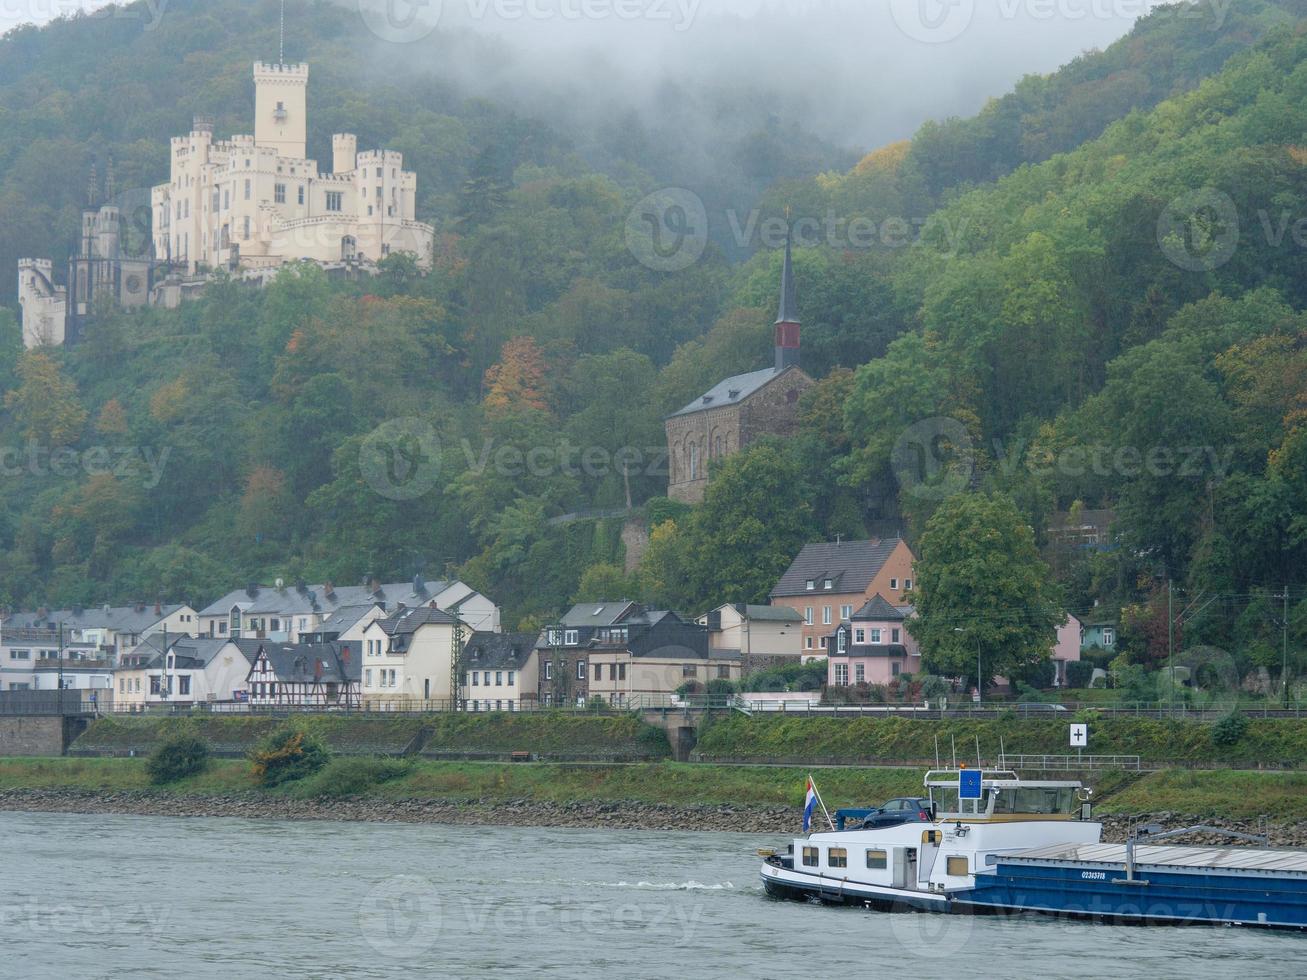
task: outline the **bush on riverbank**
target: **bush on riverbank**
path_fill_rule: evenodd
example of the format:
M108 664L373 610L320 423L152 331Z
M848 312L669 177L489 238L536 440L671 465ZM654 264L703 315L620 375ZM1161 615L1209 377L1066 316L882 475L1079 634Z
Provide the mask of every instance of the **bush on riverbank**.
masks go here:
M327 797L363 797L380 784L402 778L410 772L411 764L405 760L376 757L338 757L330 760L325 767L310 777L303 779L293 792L295 796L304 798Z
M166 784L203 773L210 759L210 750L207 742L191 734L177 734L160 743L147 761L147 769L152 783L156 785Z
M330 760L330 753L321 736L295 726L286 726L265 737L250 753L254 776L263 787L274 787L310 776L324 768Z

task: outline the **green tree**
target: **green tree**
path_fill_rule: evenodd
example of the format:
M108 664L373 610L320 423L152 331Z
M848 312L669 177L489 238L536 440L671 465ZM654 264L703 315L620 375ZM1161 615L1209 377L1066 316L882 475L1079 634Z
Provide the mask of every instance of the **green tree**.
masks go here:
M913 591L917 615L907 626L922 648L923 666L932 673L976 679L982 688L997 675L1012 676L1050 657L1060 613L1055 588L1051 585L1049 569L1039 556L1033 533L1012 502L1001 495L969 493L950 497L934 512L921 539Z

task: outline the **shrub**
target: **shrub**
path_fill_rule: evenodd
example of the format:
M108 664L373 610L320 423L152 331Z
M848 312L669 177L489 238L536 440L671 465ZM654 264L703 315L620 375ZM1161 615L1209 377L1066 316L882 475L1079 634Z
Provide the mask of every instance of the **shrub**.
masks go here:
M1229 747L1235 745L1242 739L1246 732L1249 724L1247 717L1242 713L1236 710L1226 715L1212 726L1211 733L1212 743L1218 746Z
M275 731L260 741L249 755L255 777L266 787L272 787L314 774L326 766L330 759L330 753L325 743L319 736L293 726L286 726Z
M728 697L736 693L736 688L734 683L727 679L721 678L716 678L709 681L706 686L707 694L711 697Z
M147 769L152 783L159 785L173 782L203 772L209 762L210 752L208 743L193 735L182 734L169 737L158 745L147 761Z
M298 795L309 796L342 797L365 795L374 785L404 777L411 769L406 760L381 757L332 758L318 773L305 780Z
M1066 668L1067 686L1076 689L1088 688L1096 665L1090 661L1082 660L1068 663Z

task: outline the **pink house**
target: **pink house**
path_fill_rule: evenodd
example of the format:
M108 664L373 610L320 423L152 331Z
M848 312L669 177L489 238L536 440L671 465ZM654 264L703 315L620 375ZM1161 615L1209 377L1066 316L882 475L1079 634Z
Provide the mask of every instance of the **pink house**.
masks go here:
M1052 660L1055 668L1054 685L1058 687L1065 687L1067 683L1067 664L1081 660L1082 624L1074 615L1068 613L1065 622L1058 627L1052 653Z
M912 616L912 606L894 606L878 592L840 625L827 641L828 659L828 685L887 684L902 673L920 673L920 653L918 645L908 633L904 622Z

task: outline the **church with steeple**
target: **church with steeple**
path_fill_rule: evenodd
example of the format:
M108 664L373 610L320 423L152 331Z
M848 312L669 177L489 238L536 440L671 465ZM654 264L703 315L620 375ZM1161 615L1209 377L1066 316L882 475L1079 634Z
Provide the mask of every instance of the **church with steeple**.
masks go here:
M790 241L787 237L781 277L779 313L774 328L774 362L770 367L725 379L665 420L669 468L669 498L687 503L702 502L712 461L734 454L762 437L792 435L798 431L798 404L801 394L815 383L800 367L800 327Z

